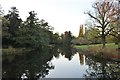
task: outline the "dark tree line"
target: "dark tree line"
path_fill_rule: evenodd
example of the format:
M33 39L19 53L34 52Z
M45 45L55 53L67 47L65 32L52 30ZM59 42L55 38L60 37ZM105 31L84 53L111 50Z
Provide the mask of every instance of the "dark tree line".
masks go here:
M18 9L15 7L11 7L11 11L10 9L9 11L6 15L2 14L2 9L0 9L1 13L1 15L0 19L2 19L2 42L3 48L8 48L9 46L16 47L14 48L19 47L30 48L41 49L48 46L48 45L53 44L62 44L66 46L71 45L71 41L73 37L74 36L72 36L70 31L66 31L65 34L61 35L61 36L58 34L57 33L53 34L53 29L55 29L51 26L50 26L48 22L47 22L43 19L39 20L39 18L37 18L37 13L33 12L35 11L30 11L28 16L24 22L21 18L20 18Z
M27 17L25 21L24 21L20 18L18 9L15 7L11 7L11 10L7 13L9 14L3 15L1 16L2 22L2 38L3 48L6 48L10 46L15 47L25 47L38 48L42 48L49 45L49 44L53 42L53 27L50 26L46 21L42 19L43 20L39 20L37 17L37 15L34 11L30 11L29 14L29 16Z

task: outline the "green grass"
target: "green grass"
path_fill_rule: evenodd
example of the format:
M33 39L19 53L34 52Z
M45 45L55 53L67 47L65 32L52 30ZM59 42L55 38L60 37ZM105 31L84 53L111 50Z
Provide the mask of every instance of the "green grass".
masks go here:
M75 45L74 47L78 49L86 50L90 47L94 47L92 46L98 47L102 47L102 44L93 44L91 45ZM115 43L108 43L107 42L106 47L111 48L116 48L114 49L118 48L118 45L115 45Z
M112 43L107 43L105 47L106 48L102 48L102 44L98 44L88 45L75 45L74 47L79 50L82 51L80 50L90 52L88 54L95 56L96 55L97 56L101 56L102 54L102 57L109 58L117 58L117 60L120 55L120 53L118 57L118 52L117 47L118 49L118 44Z
M78 49L83 49L84 50L88 49L89 45L75 45L74 47Z

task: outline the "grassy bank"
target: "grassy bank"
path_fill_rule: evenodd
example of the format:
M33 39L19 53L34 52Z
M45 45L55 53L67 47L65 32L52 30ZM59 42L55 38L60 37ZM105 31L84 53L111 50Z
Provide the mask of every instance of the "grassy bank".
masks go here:
M113 59L111 58L118 59L120 58L120 54L118 53L120 53L117 48L118 48L118 45L114 43L107 43L105 48L102 48L102 44L98 44L88 45L77 45L73 46L77 49L79 50L77 51L82 51L88 54L95 56L97 56L105 58L107 58L111 59L109 58Z
M102 48L102 44L94 44L90 45L75 45L74 47L78 49L87 50L91 47ZM106 46L106 48L110 48L111 49L112 48L114 49L119 48L117 47L119 46L114 43L107 43Z

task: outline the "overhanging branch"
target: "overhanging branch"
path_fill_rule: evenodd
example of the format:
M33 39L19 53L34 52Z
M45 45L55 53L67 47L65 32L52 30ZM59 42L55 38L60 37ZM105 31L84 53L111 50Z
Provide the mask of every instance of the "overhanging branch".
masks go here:
M88 14L89 16L97 21L99 22L97 23L100 23L102 25L101 21L97 18L90 14L90 12L84 14Z

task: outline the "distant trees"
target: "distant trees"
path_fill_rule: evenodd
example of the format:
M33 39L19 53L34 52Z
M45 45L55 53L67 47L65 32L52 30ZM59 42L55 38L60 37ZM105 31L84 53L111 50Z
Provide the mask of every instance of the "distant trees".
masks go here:
M80 25L80 28L78 38L83 37L84 33L83 34L84 30L83 27L84 29L83 25Z
M95 14L93 14L90 12L85 13L87 14L98 23L95 24L95 28L96 26L99 30L100 28L101 34L101 36L103 47L105 47L106 37L109 33L110 34L111 31L115 29L115 26L111 26L109 25L117 21L119 19L116 18L118 13L118 10L114 3L111 1L103 0L105 1L101 1L97 2L92 6L95 10Z
M61 42L60 36L59 33L55 33L53 37L53 43L56 44L60 44Z
M72 40L72 43L75 44L87 44L87 41L84 37L85 32L84 27L83 25L80 25L79 33L77 38Z
M62 36L62 40L63 46L68 47L66 46L71 46L71 42L73 38L72 33L71 35L71 31L65 31L65 32Z

